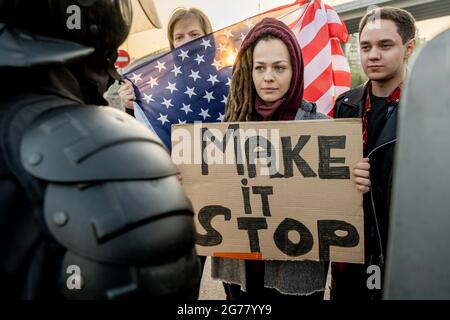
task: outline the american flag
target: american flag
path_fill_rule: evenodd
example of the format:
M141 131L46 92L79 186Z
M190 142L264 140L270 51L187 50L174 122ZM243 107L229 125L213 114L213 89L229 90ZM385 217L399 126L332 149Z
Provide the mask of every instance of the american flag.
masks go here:
M304 99L315 102L319 111L331 116L336 97L350 89L351 75L348 63L340 44L348 41L349 36L345 25L332 7L319 1L311 1L302 5L304 12L299 18L295 19L295 15L289 19L286 17L281 19L291 28L297 36L302 51L305 67L304 75L305 85Z
M301 47L305 65L305 99L317 103L319 112L330 113L336 96L350 88L350 71L339 42L346 42L348 38L347 29L334 10L329 6L317 0L310 1L302 0L295 3L274 9L243 21L186 44L169 52L142 66L138 66L124 75L134 83L136 93L135 114L138 119L152 129L170 150L171 144L170 132L173 124L193 123L197 121L206 122L216 122L223 121L224 111L231 82L231 69L240 46L247 33L256 23L265 17L274 17L286 23L297 36Z

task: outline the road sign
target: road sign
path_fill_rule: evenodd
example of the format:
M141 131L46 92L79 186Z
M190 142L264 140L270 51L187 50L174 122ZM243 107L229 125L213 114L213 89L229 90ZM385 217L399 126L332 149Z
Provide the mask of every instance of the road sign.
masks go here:
M115 63L115 66L118 68L122 69L128 66L130 62L131 61L130 56L127 51L123 50L119 50L118 53L118 57Z

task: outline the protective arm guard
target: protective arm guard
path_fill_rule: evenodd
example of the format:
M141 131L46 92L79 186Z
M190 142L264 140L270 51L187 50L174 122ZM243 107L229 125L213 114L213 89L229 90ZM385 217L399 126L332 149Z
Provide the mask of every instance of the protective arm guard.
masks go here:
M197 297L201 271L195 248L195 227L193 219L193 210L176 176L177 171L167 151L155 136L131 117L111 108L80 106L70 106L56 109L41 115L24 134L21 145L21 161L26 170L35 177L48 182L44 200L44 212L46 225L51 235L67 250L62 261L60 288L66 298L77 299L160 298L165 297L193 299Z

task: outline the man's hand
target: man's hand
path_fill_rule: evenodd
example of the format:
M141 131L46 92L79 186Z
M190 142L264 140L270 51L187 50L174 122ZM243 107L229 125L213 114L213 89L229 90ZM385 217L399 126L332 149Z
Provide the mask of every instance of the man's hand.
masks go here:
M358 190L363 193L367 193L370 189L371 184L370 179L370 171L369 173L370 168L369 159L365 158L356 164L356 165L353 171L353 172L355 179L355 183Z
M121 86L118 91L119 96L124 106L129 109L133 109L133 104L136 99L135 93L132 84L129 80L124 80L125 83L121 85Z

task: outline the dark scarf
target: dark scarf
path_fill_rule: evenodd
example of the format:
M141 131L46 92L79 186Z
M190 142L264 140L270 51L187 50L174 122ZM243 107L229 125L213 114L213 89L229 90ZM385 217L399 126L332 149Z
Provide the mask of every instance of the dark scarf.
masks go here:
M264 18L252 28L245 38L240 49L239 55L243 54L248 48L257 43L258 39L265 35L270 34L281 40L287 46L290 56L293 73L291 82L286 97L275 102L271 107L265 106L264 102L258 97L255 100L255 111L265 120L294 120L303 98L304 84L304 65L300 47L294 33L282 22L273 18Z

